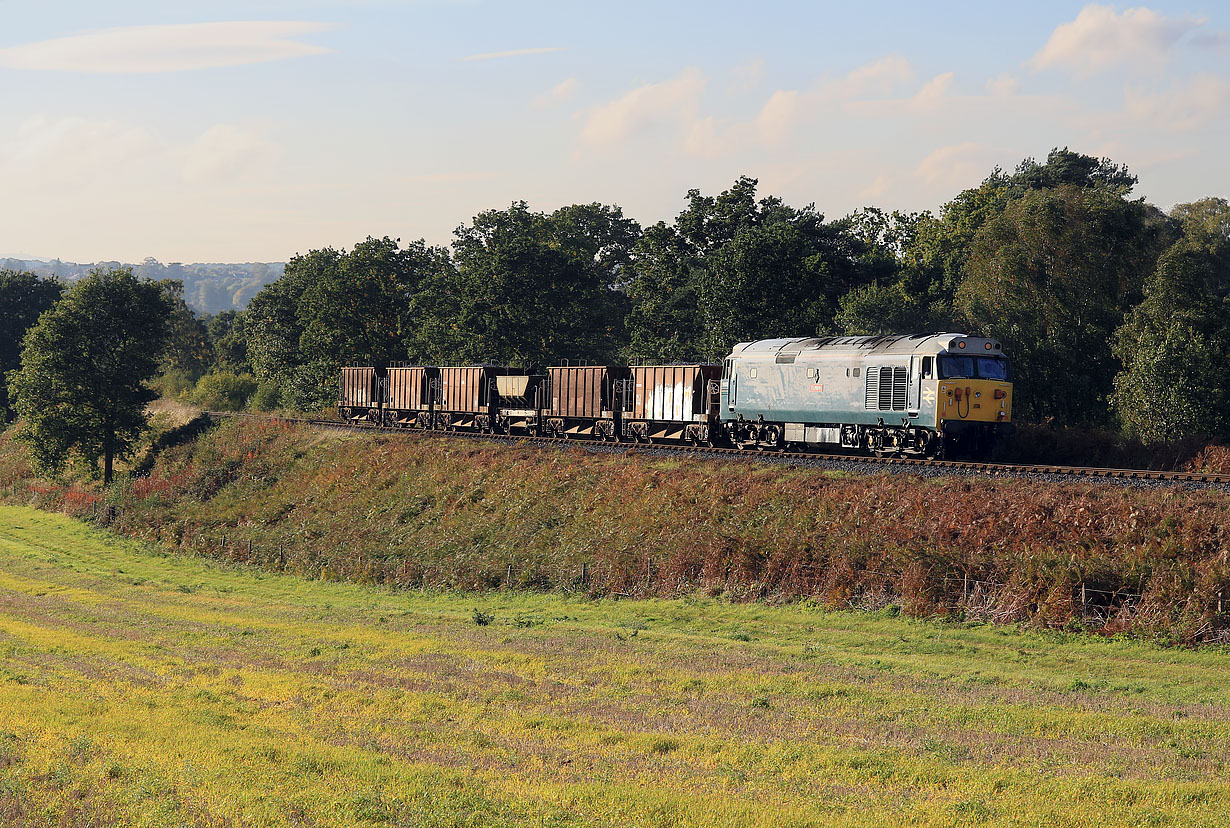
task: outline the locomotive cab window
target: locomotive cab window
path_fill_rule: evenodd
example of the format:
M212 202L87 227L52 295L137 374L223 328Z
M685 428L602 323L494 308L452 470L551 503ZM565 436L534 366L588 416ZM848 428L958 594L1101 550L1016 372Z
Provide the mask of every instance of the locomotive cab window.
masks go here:
M930 355L922 358L921 373L921 379L932 379L934 376L934 359Z
M946 355L939 357L939 370L941 379L987 379L1007 381L1010 377L1008 360L1002 358Z

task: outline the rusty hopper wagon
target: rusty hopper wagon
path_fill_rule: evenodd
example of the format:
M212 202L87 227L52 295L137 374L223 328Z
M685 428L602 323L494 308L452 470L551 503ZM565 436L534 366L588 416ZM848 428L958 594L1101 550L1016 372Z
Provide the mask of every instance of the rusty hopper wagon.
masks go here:
M564 437L588 437L607 440L618 440L622 415L620 391L629 374L629 369L623 366L603 365L599 366L560 366L548 368L549 405L544 412L544 433Z
M373 367L343 367L340 372L338 412L344 421L365 421L383 425L385 386Z
M496 387L496 377L507 374L509 369L492 365L474 366L450 366L438 368L439 393L435 416L435 427L447 430L461 430L491 431L498 416L498 391Z
M431 428L436 406L436 392L439 382L439 369L433 367L413 366L395 366L388 369L387 385L388 389L386 422L396 427L411 428Z
M626 440L643 442L668 441L710 444L721 435L719 388L722 366L716 364L637 365L630 369L630 381L626 387L622 434Z

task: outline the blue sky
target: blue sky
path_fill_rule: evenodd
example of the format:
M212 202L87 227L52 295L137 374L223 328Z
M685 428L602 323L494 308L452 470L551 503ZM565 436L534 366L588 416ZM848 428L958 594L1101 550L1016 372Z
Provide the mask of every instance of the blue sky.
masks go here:
M865 204L905 210L932 209L1001 166L1063 146L1128 164L1142 179L1137 192L1163 208L1209 195L1230 195L1230 162L1223 146L1230 106L1230 8L1159 1L1145 6L1073 3L761 2L326 2L8 2L0 6L0 254L95 260L229 261L280 260L315 247L351 245L370 234L447 243L453 229L479 211L523 199L542 211L577 201L614 203L645 224L676 215L689 188L718 192L742 173L760 178L762 190L836 218Z

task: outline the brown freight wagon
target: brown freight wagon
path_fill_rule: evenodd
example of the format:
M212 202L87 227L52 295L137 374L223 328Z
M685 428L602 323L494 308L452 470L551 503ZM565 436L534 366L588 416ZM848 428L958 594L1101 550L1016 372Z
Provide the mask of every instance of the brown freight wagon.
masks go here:
M620 432L619 423L622 413L620 391L628 375L628 367L605 365L601 366L562 366L548 368L549 396L549 407L544 413L546 432L559 436L581 436L614 440Z
M338 409L341 419L345 421L364 421L382 424L386 387L378 376L375 367L366 367L342 367L340 376Z
M435 406L435 390L437 386L438 368L422 366L395 366L388 369L388 418L393 425L403 427L431 428Z
M709 443L716 437L720 428L718 386L721 376L721 364L680 364L635 366L630 369L631 397L626 400L622 434L625 438L646 442L661 440Z
M498 366L484 365L480 366L454 366L440 367L438 379L439 395L435 418L436 428L490 431L495 417L498 412L498 394L494 390L495 377L508 373L508 369Z

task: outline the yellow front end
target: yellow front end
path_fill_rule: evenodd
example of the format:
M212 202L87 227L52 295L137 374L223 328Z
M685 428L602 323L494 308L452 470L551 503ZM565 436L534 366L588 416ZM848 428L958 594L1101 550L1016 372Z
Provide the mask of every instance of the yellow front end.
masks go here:
M947 420L988 423L1006 423L1011 421L1012 407L1012 384L1007 381L974 379L939 380L937 400L937 425Z

